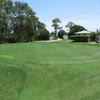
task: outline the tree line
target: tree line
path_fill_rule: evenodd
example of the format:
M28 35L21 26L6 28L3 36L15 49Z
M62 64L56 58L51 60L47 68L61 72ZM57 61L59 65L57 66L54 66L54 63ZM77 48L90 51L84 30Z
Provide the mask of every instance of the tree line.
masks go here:
M28 42L36 40L48 40L50 35L52 35L52 34L56 37L55 39L59 37L59 38L63 38L64 33L65 34L68 34L69 38L77 32L81 31L86 30L86 28L80 25L78 25L72 22L67 23L66 28L67 29L69 29L69 32L66 33L60 26L61 20L58 18L53 19L52 22L52 27L54 27L54 31L50 33L46 28L46 25L42 22L39 19L36 15L36 14L28 4L24 2L18 1L13 2L12 0L0 0L0 43L9 43L24 42ZM99 29L98 31L97 29L97 33L100 33Z
M40 21L39 22L39 18L37 17L35 12L29 7L27 3L18 1L14 2L11 0L0 0L0 43L10 42L9 43L15 42L13 43L18 42L27 42L40 39L40 40L43 39L48 39L49 32L46 28L46 25Z
M67 34L67 36L68 34L69 38L73 35L75 35L75 33L80 31L87 30L86 28L80 25L78 25L72 22L68 22L66 26L65 25L66 29L70 30L68 32L68 33L65 32L62 28L62 26L61 28L59 24L61 23L61 20L58 18L56 18L52 20L52 24L53 22L52 26L54 27L54 33L56 37L64 38L63 37L63 35Z

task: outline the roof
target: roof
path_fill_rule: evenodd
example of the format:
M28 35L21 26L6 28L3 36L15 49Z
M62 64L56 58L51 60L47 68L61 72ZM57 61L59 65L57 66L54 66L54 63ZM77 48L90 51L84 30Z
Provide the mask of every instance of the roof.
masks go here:
M91 32L89 31L84 31L86 30L78 32L74 33L76 34L91 34Z

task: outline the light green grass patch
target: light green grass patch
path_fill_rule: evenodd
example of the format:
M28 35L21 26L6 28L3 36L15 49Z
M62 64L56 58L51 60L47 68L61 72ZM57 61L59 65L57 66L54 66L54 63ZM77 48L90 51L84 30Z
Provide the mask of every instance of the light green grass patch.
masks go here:
M4 55L0 55L0 57L7 59L11 59L11 60L16 58L14 56Z

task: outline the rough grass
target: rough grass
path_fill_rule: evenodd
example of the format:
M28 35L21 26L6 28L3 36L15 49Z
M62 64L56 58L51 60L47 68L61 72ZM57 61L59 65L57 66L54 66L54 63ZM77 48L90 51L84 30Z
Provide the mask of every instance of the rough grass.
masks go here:
M100 100L100 51L100 47L99 45L95 45L76 43L66 43L66 41L62 42L50 43L30 43L14 44L10 45L8 44L4 45L0 45L0 96L0 100Z

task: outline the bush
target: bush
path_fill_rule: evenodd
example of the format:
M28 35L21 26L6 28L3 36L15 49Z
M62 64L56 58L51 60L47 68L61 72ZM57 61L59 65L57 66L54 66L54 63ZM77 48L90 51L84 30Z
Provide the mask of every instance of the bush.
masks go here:
M91 37L91 41L95 41L96 40L97 34L96 33L92 33L90 37Z
M49 40L50 33L46 30L42 30L44 31L41 31L39 35L37 36L37 40Z
M69 37L73 40L75 41L73 42L87 42L88 40L88 35L76 35Z
M63 39L63 35L64 35L68 34L63 30L60 30L58 33L58 37L62 39Z

